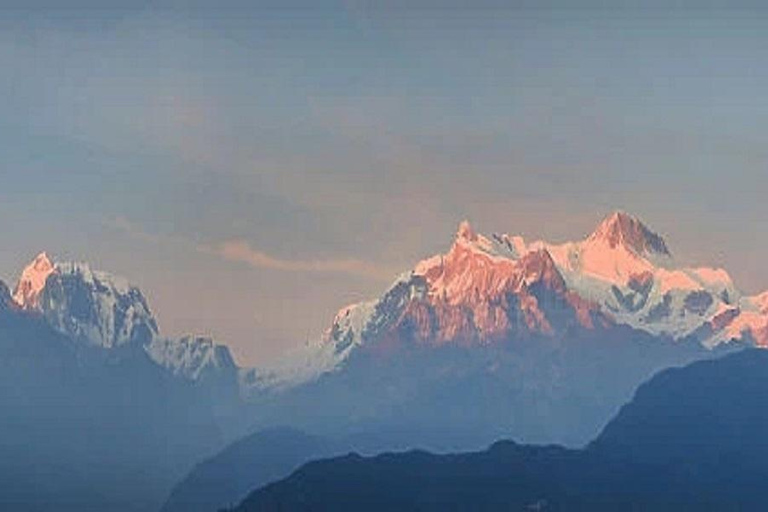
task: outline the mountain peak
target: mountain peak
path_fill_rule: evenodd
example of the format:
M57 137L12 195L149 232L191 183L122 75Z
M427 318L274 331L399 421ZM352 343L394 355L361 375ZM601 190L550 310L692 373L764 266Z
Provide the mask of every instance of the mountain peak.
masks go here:
M53 264L46 251L41 251L35 258L32 263L35 269L40 270L49 270L53 268Z
M77 341L104 348L112 348L128 344L145 345L158 335L157 324L141 291L123 278L90 268L89 264L69 262L55 265L55 272L43 283L37 308L42 311L51 326Z
M478 236L468 220L463 220L459 225L456 235L456 240L465 240L471 242L477 241Z
M590 241L601 241L607 243L612 249L622 245L639 255L650 254L657 254L670 256L670 252L663 238L651 230L636 217L622 211L616 211L605 219L601 223L588 239Z
M45 286L47 279L55 270L55 266L46 252L41 252L24 269L13 293L13 300L24 309L29 310L34 310L39 308L39 296Z

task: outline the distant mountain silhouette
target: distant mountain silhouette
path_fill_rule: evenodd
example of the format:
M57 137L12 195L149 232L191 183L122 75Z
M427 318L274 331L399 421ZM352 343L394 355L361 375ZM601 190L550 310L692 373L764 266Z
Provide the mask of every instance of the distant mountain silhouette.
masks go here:
M622 409L592 444L580 451L554 447L521 446L511 442L498 442L485 452L450 455L437 455L416 451L365 458L355 454L307 464L285 480L268 485L250 495L235 511L240 512L264 511L383 510L764 510L768 495L768 381L768 351L748 350L719 359L693 363L685 368L664 370L639 389L634 399Z
M161 512L212 512L226 504L237 504L254 488L284 478L306 461L342 453L335 442L288 428L277 428L258 432L232 444L220 453L198 464L190 474L175 487Z

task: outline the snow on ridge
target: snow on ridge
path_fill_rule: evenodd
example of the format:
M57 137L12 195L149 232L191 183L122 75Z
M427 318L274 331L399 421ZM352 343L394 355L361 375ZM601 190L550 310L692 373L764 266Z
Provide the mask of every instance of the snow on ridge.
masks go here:
M246 397L250 394L267 391L281 391L314 380L324 374L337 370L348 354L340 354L335 351L336 347L329 343L316 342L307 344L292 350L275 362L265 365L248 368L240 368L239 373L239 380L242 392Z
M106 272L97 270L93 270L89 263L83 262L64 262L56 264L56 271L65 275L77 275L85 284L111 288L114 293L121 295L127 295L133 292L139 292L138 288L130 284L128 280L123 277Z
M91 349L116 350L127 348L142 350L155 363L175 376L192 381L223 377L237 380L238 376L249 372L238 367L228 347L217 343L211 337L193 336L170 338L161 336L155 319L141 290L122 277L94 269L87 262L55 262L43 251L24 268L11 299L25 310L41 315L51 327L65 335L83 348ZM327 370L327 365L316 371L309 371L309 378Z
M745 302L749 303L752 307L754 309L764 314L768 315L768 290L762 293L745 299Z
M154 362L175 374L194 380L210 371L238 371L227 346L216 344L211 338L187 336L179 339L162 338L157 323L141 290L122 277L94 269L86 262L54 262L43 251L25 268L17 285L13 298L23 309L40 313L53 328L87 347L95 347L109 350L131 346L143 349Z
M699 267L692 270L702 281L709 284L721 283L726 284L731 284L732 280L729 274L725 269L710 267Z
M664 239L659 235L651 230L637 218L622 211L616 211L605 219L589 237L587 241L604 243L613 248L620 246L625 246L638 255L659 254L657 255L672 256Z
M490 238L476 232L467 220L463 220L460 224L454 239L454 246L458 246L488 257L498 259L504 259L515 258L522 255L517 252L514 244L518 242L518 240L506 239L499 235L494 235ZM420 263L425 264L429 258ZM416 269L420 268L418 263Z
M85 344L110 349L134 344L143 345L149 343L158 333L157 324L141 291L126 280L104 272L92 270L87 263L57 263L40 296L40 311L54 328Z
M41 252L23 271L15 290L13 299L23 310L40 312L54 328L78 341L91 345L107 348L125 345L135 339L148 341L158 333L156 323L141 292L126 280L103 272L92 270L87 263L53 262L45 252Z
M225 372L230 371L234 372L238 369L227 346L216 344L212 338L208 337L188 335L178 339L172 339L157 337L146 346L146 350L151 359L161 366L167 368L175 375L179 375L191 380L198 380L207 372Z

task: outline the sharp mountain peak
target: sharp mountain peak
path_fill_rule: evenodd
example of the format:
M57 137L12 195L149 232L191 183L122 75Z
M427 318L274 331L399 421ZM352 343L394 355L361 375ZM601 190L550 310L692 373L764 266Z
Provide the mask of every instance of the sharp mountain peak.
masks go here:
M589 237L587 241L601 241L606 243L612 248L623 246L641 255L646 254L654 254L667 256L671 255L665 240L658 234L650 229L637 217L622 211L616 211L603 220Z

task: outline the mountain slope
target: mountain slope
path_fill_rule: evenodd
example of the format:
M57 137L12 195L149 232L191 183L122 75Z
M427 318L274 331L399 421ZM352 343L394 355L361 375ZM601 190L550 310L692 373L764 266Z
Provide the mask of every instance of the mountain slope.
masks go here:
M509 436L526 443L557 443L577 447L591 440L641 383L659 370L761 343L768 319L758 298L743 297L723 270L684 267L676 262L666 242L636 218L620 212L607 217L585 240L557 245L504 235L482 236L466 222L461 224L447 253L425 259L399 278L380 298L341 309L322 341L308 346L291 361L274 370L258 369L241 372L242 390L259 409L258 427L288 424L323 435L348 434L371 429L391 431L399 427L414 432L412 447L467 449L486 445L494 439Z
M214 340L208 337L201 337L185 336L179 339L155 338L146 346L146 351L153 360L173 373L193 381L200 381L208 379L214 379L218 376L233 377L237 374L238 368L227 346L216 344Z
M161 512L208 512L217 510L223 506L236 504L243 500L252 489L286 477L306 461L342 453L341 449L332 441L288 428L280 428L258 432L234 443L215 456L198 464L188 476L175 486L169 498L163 507Z
M590 441L624 402L630 399L637 385L662 369L718 354L730 347L709 351L694 343L675 343L623 327L617 327L600 332L580 331L557 337L539 336L522 339L512 337L492 345L467 347L450 344L438 347L418 345L404 329L388 346L367 345L358 349L345 362L343 369L326 374L314 381L274 395L252 398L257 426L287 424L322 435L348 435L371 430L386 432L401 430L412 432L409 446L443 450L480 448L501 437L512 437L526 443L558 443L576 447Z
M352 305L340 310L323 339L294 355L295 365L285 362L275 371L263 370L261 380L252 380L258 388L265 382L288 386L314 379L320 374L340 368L351 353L366 344L386 344L403 328L415 331L414 342L432 344L482 345L532 335L559 336L577 330L593 331L620 325L672 340L692 339L709 348L736 340L748 345L768 345L768 318L764 296L749 297L740 292L724 269L701 267L688 267L675 260L665 240L633 216L618 211L608 217L583 241L554 244L543 241L526 242L522 237L498 234L487 237L477 233L467 222L461 224L447 253L427 258L399 277L379 299Z
M370 458L353 455L307 464L288 478L256 491L234 510L241 512L267 511L370 510L683 510L762 510L768 494L763 484L768 476L768 445L763 434L768 426L768 353L761 351L744 352L663 372L646 383L593 443L582 451L571 451L556 447L527 447L508 442L498 443L485 452L450 455L434 455L422 452L388 454Z

